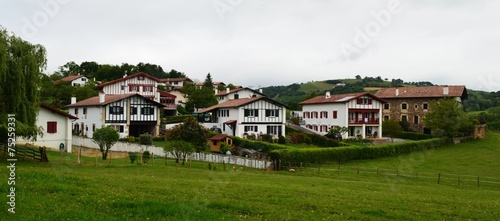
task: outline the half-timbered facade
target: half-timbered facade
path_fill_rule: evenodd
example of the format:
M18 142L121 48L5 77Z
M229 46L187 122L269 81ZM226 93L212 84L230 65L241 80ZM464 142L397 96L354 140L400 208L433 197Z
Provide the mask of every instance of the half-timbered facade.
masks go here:
M354 137L360 136L364 138L369 137L380 138L382 135L382 123L380 119L382 115L382 108L385 101L369 93L360 93L331 95L328 91L325 96L318 96L299 103L303 107L302 112L303 126L318 134L324 134L328 133L329 129L335 126L348 127L348 133L343 135L343 138Z
M383 119L385 120L394 119L398 121L405 121L413 131L430 133L430 131L426 129L423 123L423 119L426 113L430 112L432 109L431 103L443 98L450 98L454 99L458 102L461 102L467 98L467 90L465 86L459 86L435 86L413 87L381 88L375 95L387 101L383 109Z
M101 95L77 102L72 97L72 104L68 105L69 112L80 118L73 123L73 130L77 133L88 137L92 137L95 130L105 126L113 126L119 133L121 138L129 136L138 136L141 134L147 133L157 136L159 133L160 115L163 105L150 99L138 94L105 95L104 93L99 93Z
M198 111L199 114L206 114L210 117L207 117L208 121L204 123L205 127L210 128L214 126L220 128L224 134L241 137L252 134L270 134L274 136L285 135L286 111L286 106L269 98L262 96L256 96L254 97L234 99L224 102L202 110Z
M227 87L225 91L216 92L215 96L217 97L219 104L227 101L242 98L249 98L259 96L263 96L265 95L261 92L245 87L246 88L241 87L240 88L236 88L232 90L228 89Z

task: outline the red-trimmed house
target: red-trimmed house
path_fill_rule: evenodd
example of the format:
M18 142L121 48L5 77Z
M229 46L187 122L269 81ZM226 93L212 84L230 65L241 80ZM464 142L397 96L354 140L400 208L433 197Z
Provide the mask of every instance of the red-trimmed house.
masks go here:
M356 93L332 95L328 92L323 96L318 96L299 103L302 107L302 116L304 124L300 126L305 127L314 132L323 135L328 133L329 129L335 126L348 127L348 133L343 135L343 138L356 137L367 138L365 137L382 138L382 122L381 120L383 104L387 102L369 93Z
M215 96L217 97L218 101L219 104L227 101L242 98L249 98L259 96L265 96L262 92L261 90L257 91L249 88L247 87L238 87L232 90L228 89L227 87L225 91L217 91L216 89L216 93Z

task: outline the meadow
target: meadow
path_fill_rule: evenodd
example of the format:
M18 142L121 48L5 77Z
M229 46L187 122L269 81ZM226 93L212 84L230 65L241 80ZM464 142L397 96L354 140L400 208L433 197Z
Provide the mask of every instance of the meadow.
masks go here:
M320 169L313 165L302 168L296 168L296 172L282 171L268 171L238 167L218 165L215 170L209 170L206 162L193 162L177 168L171 159L166 166L164 159L156 159L153 167L152 161L142 165L132 164L125 158L105 162L99 161L96 167L94 157L82 157L82 164L78 165L76 155L66 153L63 157L57 152L49 152L49 163L20 160L16 166L16 214L8 214L7 196L0 213L0 220L496 220L500 215L500 183L493 182L494 178L500 178L500 154L500 133L489 133L487 139L456 145L451 145L440 149L381 159L352 162L340 165L322 165ZM439 185L434 178L430 179L403 176L406 172L425 174L444 174L489 177L493 181L476 187L475 182L458 184L452 180L445 180ZM0 187L6 196L8 173L5 156L0 165ZM382 171L392 171L392 175L374 174L375 169ZM395 176L396 171L401 172L401 176Z

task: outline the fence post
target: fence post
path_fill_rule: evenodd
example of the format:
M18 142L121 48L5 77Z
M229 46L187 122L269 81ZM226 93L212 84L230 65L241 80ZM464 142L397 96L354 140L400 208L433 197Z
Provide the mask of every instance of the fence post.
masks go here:
M78 164L81 164L81 146L78 150L77 158L78 162Z
M440 184L440 180L441 174L440 172L438 175L438 184Z

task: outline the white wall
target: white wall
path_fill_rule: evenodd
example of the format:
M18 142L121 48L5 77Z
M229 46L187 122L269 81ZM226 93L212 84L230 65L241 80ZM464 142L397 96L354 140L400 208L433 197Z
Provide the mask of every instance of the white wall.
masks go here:
M37 136L35 141L31 141L20 138L17 138L16 143L21 144L29 143L33 145L40 146L44 146L48 148L58 150L61 143L63 143L65 147L65 151L71 152L72 142L72 136L71 119L58 113L54 113L50 110L49 110L41 106L36 121L37 126L42 128L43 136ZM47 122L57 122L57 133L47 133Z
M79 78L72 81L71 80L71 85L76 86L85 86L83 85L87 84L88 80L88 78L84 76L83 76Z
M83 113L83 108L85 107L70 107L69 109L69 113L74 115L78 117L79 119L73 122L72 128L74 128L75 123L80 125L80 130L83 130L83 135L85 135L90 138L93 136L93 126L95 123L95 128L98 129L102 127L102 115L101 108L103 107L88 106L87 109L87 113L85 116ZM75 115L74 112L75 108L78 108L78 115ZM82 123L84 124L83 128L81 127ZM86 130L86 127L88 127L88 130Z
M155 101L157 95L156 91L157 91L158 82L146 77L144 77L144 80L138 80L138 77L133 77L135 78L131 78L124 81L117 82L113 84L105 86L103 90L105 94L124 94L137 93L144 96L155 96ZM138 91L130 91L129 88L129 84L146 85L152 85L153 89L149 92L144 91L144 89L142 86L138 86ZM121 90L121 86L124 86L124 90Z

